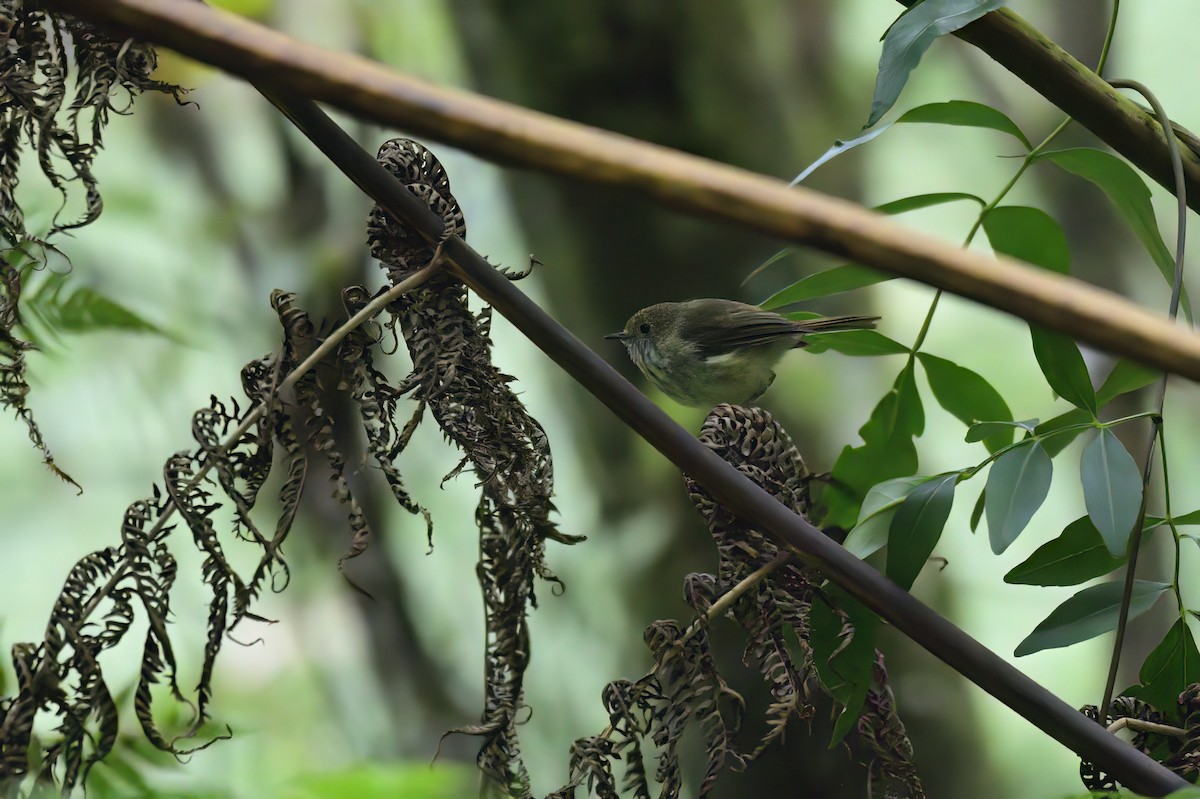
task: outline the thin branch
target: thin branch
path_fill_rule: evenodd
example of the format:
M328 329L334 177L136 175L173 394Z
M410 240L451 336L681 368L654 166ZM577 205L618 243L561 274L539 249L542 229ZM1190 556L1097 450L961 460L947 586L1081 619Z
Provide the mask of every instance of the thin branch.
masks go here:
M1183 738L1187 736L1187 730L1178 727L1127 717L1122 717L1107 727L1108 732L1115 734L1124 728L1155 733L1177 738Z
M360 57L307 45L245 19L187 0L107 0L101 4L47 0L47 4L162 44L246 78L263 88L323 101L354 114L461 147L492 159L637 191L674 208L795 241L984 303L1117 355L1200 381L1200 337L1176 328L1166 320L1111 293L1082 282L1004 258L996 259L916 232L851 203L787 185L781 181L458 90L445 89L391 71Z
M924 648L1060 742L1136 791L1160 796L1189 785L1166 768L1111 735L839 545L707 448L537 305L459 237L443 243L450 269L619 417L730 510L767 533ZM272 99L318 148L383 208L431 242L439 242L444 222L364 151L312 102L274 95Z
M1156 443L1162 431L1162 419L1168 375L1164 374L1157 381L1156 398L1157 414L1152 418L1143 465L1143 489L1140 507L1130 538L1123 591L1115 637L1100 713L1106 713L1113 696L1129 615L1143 530L1149 483L1152 471ZM1174 272L1168 315L1173 320L1177 317L1181 295L1186 244L1187 210L1183 164L1178 145L1173 135L1170 144L1172 168L1176 184L1177 210L1177 230ZM1158 117L1165 125L1169 119L1158 98L1144 85L1134 80L1111 80L1111 85L1117 88L1130 88L1140 93L1150 103Z

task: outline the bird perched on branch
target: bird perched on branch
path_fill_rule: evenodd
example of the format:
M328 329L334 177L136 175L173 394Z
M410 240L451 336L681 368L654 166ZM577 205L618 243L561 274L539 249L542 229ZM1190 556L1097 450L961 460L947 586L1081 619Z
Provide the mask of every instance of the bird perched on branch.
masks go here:
M872 328L879 317L844 316L794 320L752 305L725 299L698 299L685 302L655 304L633 314L622 331L604 337L623 342L632 361L651 382L670 398L689 406L708 408L724 403L743 405L758 399L775 379L774 366L788 350L806 346L804 336L811 333Z

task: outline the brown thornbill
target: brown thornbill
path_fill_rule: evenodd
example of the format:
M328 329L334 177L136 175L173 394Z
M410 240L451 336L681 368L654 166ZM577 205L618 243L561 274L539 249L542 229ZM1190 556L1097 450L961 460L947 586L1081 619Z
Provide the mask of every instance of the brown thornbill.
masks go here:
M844 316L794 320L755 306L726 299L698 299L685 302L655 304L633 314L622 331L605 337L622 341L635 365L666 395L683 404L707 409L722 403L743 405L758 399L775 379L774 366L788 350L805 346L804 336L811 333L872 328L878 316Z

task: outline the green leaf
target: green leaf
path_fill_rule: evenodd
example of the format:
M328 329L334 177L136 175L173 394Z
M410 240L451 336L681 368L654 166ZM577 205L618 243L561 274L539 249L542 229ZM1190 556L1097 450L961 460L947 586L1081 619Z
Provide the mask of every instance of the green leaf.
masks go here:
M1125 558L1110 555L1104 541L1089 518L1084 516L1069 524L1057 538L1042 545L1024 561L1008 572L1004 578L1005 583L1050 586L1076 585L1111 572L1126 562Z
M1178 526L1200 525L1200 509L1180 516L1173 516L1172 518L1175 524Z
M1024 206L1001 206L991 210L983 217L983 227L994 251L1041 267L1062 274L1069 273L1070 255L1065 234L1055 220L1040 209Z
M857 522L843 543L844 548L863 560L886 545L892 520L899 506L914 489L932 478L925 476L912 476L888 480L871 487L862 503Z
M915 195L888 202L874 207L875 211L886 214L895 215L947 203L966 200L975 202L982 208L986 206L986 201L974 194L958 192L938 192Z
M836 721L830 747L837 745L849 731L859 716L868 691L872 683L875 659L875 636L878 625L878 618L837 586L829 586L819 601L812 601L809 616L809 643L813 651L813 662L822 686L843 709ZM839 614L825 601L825 596L845 613L846 618Z
M1039 442L1030 439L1029 444L1022 444L1000 456L991 466L986 485L987 498L985 508L991 544L994 554L1001 554L1018 537L1047 496L1052 477L1052 462Z
M938 37L955 31L987 13L1001 7L1004 0L927 0L907 11L889 28L884 38L870 114L865 128L870 128L892 107L911 73L925 52Z
M1094 418L1098 410L1096 395L1091 383L1085 362L1075 342L1065 336L1032 326L1030 330L1034 353L1045 378L1055 393L1079 408L1088 411Z
M969 527L972 533L975 533L983 515L986 502L986 489L981 491L979 496L972 511L969 523Z
M1009 134L1016 138L1029 150L1033 148L1026 136L1010 118L1000 111L987 105L969 101L956 100L947 102L931 103L913 108L901 115L895 122L900 123L933 123L991 129Z
M816 298L838 294L893 279L896 276L855 264L847 264L807 276L776 293L761 303L761 307L769 310Z
M1054 457L1073 442L1078 436L1090 428L1086 426L1060 433L1055 432L1076 425L1087 425L1094 422L1094 417L1087 411L1078 408L1074 408L1037 426L1034 431L1049 455Z
M1145 659L1139 673L1140 685L1129 693L1175 718L1181 715L1177 699L1187 686L1200 681L1200 655L1192 633L1185 620L1180 617L1173 625L1160 643Z
M1069 254L1064 233L1053 219L1040 210L1022 206L1006 206L991 210L984 218L983 225L993 249L997 252L1063 274L1069 272ZM1083 358L1074 342L1062 335L1031 326L1034 352L1047 381L1056 393L1079 407L1089 409L1094 416L1097 409L1095 394Z
M981 441L989 437L1002 434L1006 431L1015 432L1016 429L1023 429L1032 433L1039 421L1037 418L1025 420L1015 421L986 421L974 423L969 426L964 440L969 443Z
M1099 405L1104 406L1118 396L1140 389L1152 383L1161 376L1161 372L1131 361L1120 360L1116 364L1101 387L1096 393Z
M925 370L931 388L936 400L944 409L969 426L983 420L1010 420L1013 416L1002 396L980 375L951 361L920 351L917 356ZM982 440L986 448L993 453L1013 442L1014 427L1002 426L989 434Z
M1089 515L1113 556L1118 557L1125 554L1129 537L1137 521L1142 499L1142 477L1132 457L1110 429L1106 427L1083 450L1080 466L1080 473L1085 503Z
M835 332L811 334L805 337L806 345L803 350L815 355L830 349L849 356L878 356L908 353L908 347L874 330L849 330Z
M910 588L939 540L952 507L955 486L961 473L953 472L936 476L919 486L908 495L897 510L890 527L886 575L906 590Z
M898 375L891 390L877 403L868 421L859 431L864 443L857 447L845 446L832 470L831 482L824 495L828 511L823 524L849 528L858 517L863 498L871 487L889 479L911 475L917 471L918 459L913 438L924 431L924 412L916 384L913 365L911 361Z
M22 325L36 343L44 342L43 333L56 337L63 332L78 334L105 331L137 332L168 336L164 330L126 307L97 291L85 286L75 287L68 280L70 273L51 273L36 282L36 287L23 298L22 310L28 311L44 330L32 330L26 325Z
M1083 589L1060 605L1017 646L1014 654L1019 657L1046 649L1065 647L1116 629L1123 590L1123 582L1108 582ZM1138 580L1134 583L1128 618L1133 619L1147 611L1170 585L1166 583Z
M1156 264L1169 286L1173 283L1175 266L1173 257L1162 240L1153 209L1150 190L1140 175L1123 160L1109 153L1091 148L1076 148L1039 153L1038 159L1052 162L1061 168L1093 183L1104 191L1121 215L1130 225ZM1191 305L1185 289L1181 299L1186 318L1191 319Z

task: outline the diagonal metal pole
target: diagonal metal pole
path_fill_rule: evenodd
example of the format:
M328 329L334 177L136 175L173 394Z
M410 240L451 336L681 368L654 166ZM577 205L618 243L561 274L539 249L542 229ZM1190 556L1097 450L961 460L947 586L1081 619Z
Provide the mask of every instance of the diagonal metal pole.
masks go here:
M520 291L461 238L446 241L443 250L452 271L642 437L735 513L761 527L900 631L1065 746L1137 792L1159 797L1190 785L1169 770L1106 731L823 534L819 529L789 510L684 430L604 361ZM440 240L443 222L383 168L312 101L267 94L269 99L373 200L432 242Z

